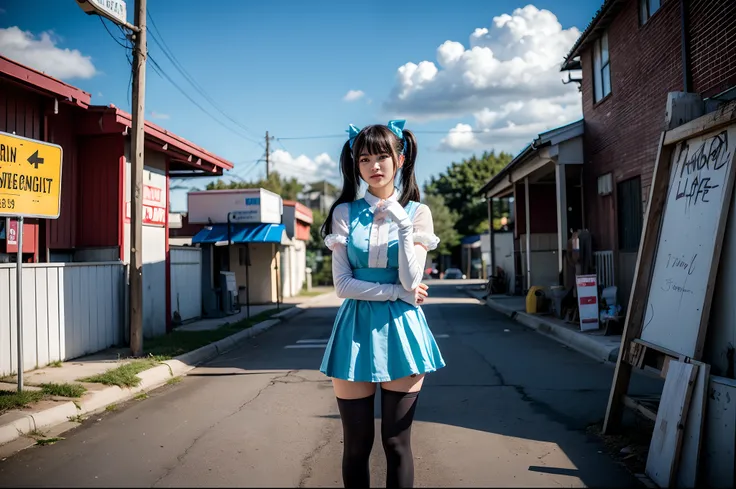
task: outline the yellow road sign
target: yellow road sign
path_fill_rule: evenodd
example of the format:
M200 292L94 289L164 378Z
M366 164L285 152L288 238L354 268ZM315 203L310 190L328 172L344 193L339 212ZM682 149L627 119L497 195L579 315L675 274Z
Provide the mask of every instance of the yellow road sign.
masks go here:
M0 216L18 216L57 219L60 213L60 202L62 167L62 148L58 145L0 132Z

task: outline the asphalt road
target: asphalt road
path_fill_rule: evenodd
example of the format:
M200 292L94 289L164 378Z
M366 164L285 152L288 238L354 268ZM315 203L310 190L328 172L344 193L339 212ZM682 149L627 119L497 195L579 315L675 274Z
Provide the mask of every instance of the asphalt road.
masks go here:
M179 383L154 391L148 399L132 401L111 412L96 416L63 435L65 439L53 445L32 447L0 462L0 486L157 487L205 486L274 487L341 487L342 433L331 384L318 370L339 300L330 298L192 372ZM598 441L585 434L585 427L603 418L613 370L610 366L598 363L487 308L449 283L430 282L430 298L424 309L448 365L427 378L419 402L413 433L416 487L524 486L631 487L637 480L605 454ZM372 456L372 486L385 486L384 456L378 435ZM646 380L634 378L634 389L646 391ZM381 421L377 398L376 423Z

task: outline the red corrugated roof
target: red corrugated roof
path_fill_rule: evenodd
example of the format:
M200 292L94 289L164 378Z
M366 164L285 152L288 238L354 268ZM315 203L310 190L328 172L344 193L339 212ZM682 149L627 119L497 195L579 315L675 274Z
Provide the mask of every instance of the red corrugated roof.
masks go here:
M24 84L30 85L37 90L45 92L52 96L58 96L85 109L91 103L91 95L80 89L32 68L26 66L4 56L0 55L0 73L8 76Z
M145 130L146 134L153 136L177 148L182 151L189 153L204 161L224 169L229 170L235 167L233 163L209 152L195 144L149 121L145 121ZM132 118L130 114L111 104L109 107L105 106L91 106L89 110L108 110L111 108L115 110L118 122L128 127L132 127Z

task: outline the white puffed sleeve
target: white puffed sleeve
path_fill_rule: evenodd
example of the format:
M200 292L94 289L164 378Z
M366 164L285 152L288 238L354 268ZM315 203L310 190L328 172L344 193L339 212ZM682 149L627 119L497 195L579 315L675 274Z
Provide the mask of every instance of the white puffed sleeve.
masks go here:
M428 250L435 249L439 240L434 234L432 217L430 209L425 204L420 204L416 211L410 228L399 231L400 237L399 242L401 252L399 256L399 277L404 289L413 290L420 284L424 274L424 268Z
M337 296L346 299L355 299L373 301L393 301L400 299L413 304L414 294L404 294L399 284L382 284L355 279L347 254L347 244L349 237L349 204L341 204L334 210L332 222L332 233L325 237L325 243L332 251L332 264L333 282L335 286Z
M436 249L440 241L439 237L434 234L433 220L430 208L424 204L420 204L416 212L413 224L414 230L413 236L415 244L419 244L425 247L429 251Z

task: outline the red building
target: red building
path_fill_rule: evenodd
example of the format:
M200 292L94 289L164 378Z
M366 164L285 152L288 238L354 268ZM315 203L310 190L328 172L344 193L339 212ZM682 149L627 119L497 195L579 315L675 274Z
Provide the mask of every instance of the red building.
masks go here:
M113 106L91 106L88 93L0 55L0 131L61 145L63 152L61 210L57 220L26 219L23 232L24 263L37 263L30 268L59 263L72 264L89 292L100 288L96 281L104 279L101 272L87 276L81 263L118 264L113 273L128 260L129 246L130 164L127 159L130 149L131 115ZM144 263L144 334L148 336L163 333L170 320L168 222L170 177L216 176L233 167L231 163L152 123L145 122L143 259ZM17 249L5 239L11 219L3 217L0 221L0 264L14 262ZM111 305L98 306L105 310L120 309L122 315L127 308L114 297ZM110 345L101 340L98 345L75 347L81 353ZM5 349L3 331L5 318L0 313L0 350ZM97 323L101 318L101 309L95 309L87 321ZM87 302L69 303L76 311L85 309ZM28 333L39 339L43 333L32 332ZM69 292L75 287L63 284ZM109 337L103 331L100 337Z

